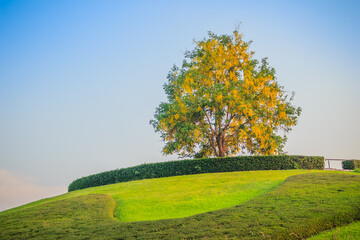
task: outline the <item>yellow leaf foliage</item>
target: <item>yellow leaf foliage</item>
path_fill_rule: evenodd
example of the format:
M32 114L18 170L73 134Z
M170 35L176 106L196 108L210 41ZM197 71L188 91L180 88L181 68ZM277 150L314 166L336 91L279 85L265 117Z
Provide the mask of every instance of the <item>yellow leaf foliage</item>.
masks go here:
M258 68L253 59L247 42L243 42L243 35L235 31L233 35L226 40L211 34L208 39L195 42L196 46L193 56L189 57L190 61L183 69L183 73L177 70L172 74L171 91L174 95L171 99L171 108L162 117L157 127L163 134L165 140L177 144L171 147L165 147L163 151L166 155L176 151L182 154L186 153L196 146L205 145L212 146L214 156L219 150L216 137L223 136L227 151L227 155L235 155L244 147L249 151L256 154L279 154L279 142L272 137L282 126L290 127L295 125L297 116L287 114L285 101L282 97L283 93L276 80L270 68L264 63ZM182 134L174 134L178 130L175 126L180 121L184 124L188 124L189 134L193 138L188 138L185 133L182 140L178 137Z

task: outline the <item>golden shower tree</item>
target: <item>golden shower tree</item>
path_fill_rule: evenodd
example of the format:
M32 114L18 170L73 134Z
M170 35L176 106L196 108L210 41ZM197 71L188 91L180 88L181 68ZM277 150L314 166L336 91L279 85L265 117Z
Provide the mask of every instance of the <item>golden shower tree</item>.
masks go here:
M210 32L208 38L200 41L195 41L195 49L185 53L185 59L180 70L175 65L167 76L168 82L163 86L168 99L157 107L154 117L150 122L165 142L163 154L177 154L188 157L231 156L241 152L253 154L280 154L286 140L285 134L295 125L302 109L291 105L292 98L288 97L275 78L275 70L269 66L265 58L260 62L253 58L253 52L249 51L249 43L243 40L243 35L236 31L231 35L216 35Z

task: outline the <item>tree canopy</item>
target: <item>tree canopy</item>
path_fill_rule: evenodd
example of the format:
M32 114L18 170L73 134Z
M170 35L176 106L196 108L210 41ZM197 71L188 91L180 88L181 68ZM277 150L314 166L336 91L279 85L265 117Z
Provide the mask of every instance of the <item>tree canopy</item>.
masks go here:
M281 154L286 140L286 132L296 125L298 116L300 116L301 108L294 106L291 102L293 95L289 97L277 81L274 69L269 66L266 57L260 61L253 59L254 52L249 50L250 43L243 40L243 35L236 30L230 35L217 35L209 32L208 38L195 42L195 48L191 51L187 51L181 69L175 65L169 73L164 88L168 101L160 103L155 112L154 119L150 121L156 132L160 133L165 145L163 149L164 155L176 153L188 157L230 156L240 153L258 154L262 155Z

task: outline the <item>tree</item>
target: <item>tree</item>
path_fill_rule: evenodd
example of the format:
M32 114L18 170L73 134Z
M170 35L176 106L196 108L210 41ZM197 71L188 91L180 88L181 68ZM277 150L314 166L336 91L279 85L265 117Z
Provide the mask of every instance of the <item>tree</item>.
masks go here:
M234 155L238 153L263 154L280 154L286 141L285 133L289 131L296 125L298 116L300 116L301 108L297 108L291 104L294 93L290 99L275 78L275 70L269 66L266 57L260 62L253 58L254 52L249 51L249 42L243 41L243 35L236 30L230 35L216 35L210 32L207 39L196 41L194 50L185 52L185 59L180 70L175 64L167 77L168 81L163 87L167 96L167 102L163 102L157 107L154 117L150 122L156 131L160 133L165 144L163 151L164 155L177 153L182 156L191 157L205 157L214 156L221 157Z

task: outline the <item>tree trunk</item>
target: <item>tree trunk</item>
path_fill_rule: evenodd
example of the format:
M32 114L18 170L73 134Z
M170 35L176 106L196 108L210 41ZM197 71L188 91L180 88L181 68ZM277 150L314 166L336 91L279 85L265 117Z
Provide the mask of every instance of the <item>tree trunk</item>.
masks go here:
M225 157L226 153L225 141L225 137L223 133L221 134L219 134L216 138L216 140L218 148L218 157Z
M219 152L219 157L225 157L225 151L221 150Z

